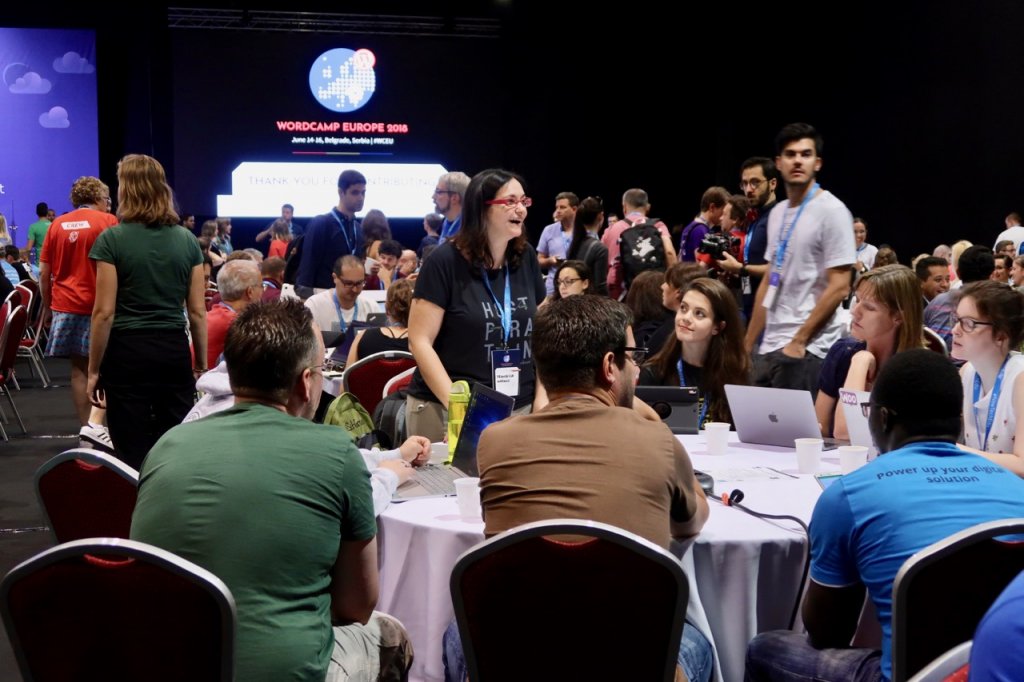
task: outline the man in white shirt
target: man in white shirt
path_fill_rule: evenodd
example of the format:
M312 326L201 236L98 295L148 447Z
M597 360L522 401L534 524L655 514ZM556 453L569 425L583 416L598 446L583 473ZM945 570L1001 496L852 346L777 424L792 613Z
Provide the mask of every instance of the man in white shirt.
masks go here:
M1014 244L1014 252L1019 254L1021 243L1024 242L1024 226L1021 225L1021 218L1018 212L1012 212L1006 217L1005 221L1006 229L997 236L996 244L1004 240L1011 240Z
M776 137L776 164L785 184L788 201L780 202L770 213L768 225L768 244L765 257L771 268L760 284L746 338L746 348L751 352L762 330L764 334L758 354L754 354L754 380L757 385L816 391L822 360L841 333L841 323L835 314L839 305L850 293L851 267L856 260L852 214L842 202L815 181L822 164L822 137L811 125L794 122L784 127Z
M369 314L379 312L376 302L362 291L365 285L365 271L362 259L349 255L344 255L335 262L332 273L335 288L315 294L306 300L305 304L312 312L314 320L321 330L332 330L344 332L353 321L365 322Z

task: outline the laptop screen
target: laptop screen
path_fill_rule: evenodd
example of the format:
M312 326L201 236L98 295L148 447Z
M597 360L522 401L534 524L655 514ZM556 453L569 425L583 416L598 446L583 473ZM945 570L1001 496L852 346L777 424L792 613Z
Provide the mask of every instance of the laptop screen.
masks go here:
M468 476L479 476L479 470L476 456L479 439L484 429L488 426L509 417L512 413L514 406L514 399L481 384L474 384L470 399L451 464L462 471Z

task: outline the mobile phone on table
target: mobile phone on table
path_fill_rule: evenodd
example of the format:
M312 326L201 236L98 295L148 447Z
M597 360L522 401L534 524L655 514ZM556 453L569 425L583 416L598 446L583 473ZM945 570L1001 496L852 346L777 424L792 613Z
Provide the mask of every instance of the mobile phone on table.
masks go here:
M842 473L820 473L818 474L814 474L814 478L816 479L822 490L826 489L837 480L842 477Z

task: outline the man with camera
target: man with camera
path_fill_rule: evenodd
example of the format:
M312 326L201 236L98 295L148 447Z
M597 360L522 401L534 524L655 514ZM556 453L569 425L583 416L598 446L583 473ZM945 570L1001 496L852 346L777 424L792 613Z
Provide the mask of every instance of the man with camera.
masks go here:
M700 205L700 214L688 225L683 230L680 241L679 260L683 262L701 262L710 267L714 265L714 260L704 252L700 252L700 247L705 238L712 229L719 224L722 213L729 197L729 193L725 188L714 186L707 189L703 194Z

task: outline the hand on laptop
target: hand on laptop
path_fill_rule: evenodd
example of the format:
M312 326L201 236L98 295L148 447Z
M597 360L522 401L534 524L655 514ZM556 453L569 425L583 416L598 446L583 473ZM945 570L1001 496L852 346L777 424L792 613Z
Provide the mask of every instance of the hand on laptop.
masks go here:
M421 466L429 461L431 449L431 444L428 438L420 436L410 436L399 448L403 461L409 463L413 466Z
M384 460L377 467L387 469L395 473L398 478L398 484L401 485L410 479L412 475L413 469L410 463L404 460Z

